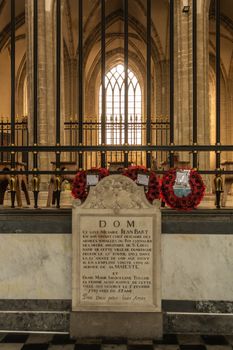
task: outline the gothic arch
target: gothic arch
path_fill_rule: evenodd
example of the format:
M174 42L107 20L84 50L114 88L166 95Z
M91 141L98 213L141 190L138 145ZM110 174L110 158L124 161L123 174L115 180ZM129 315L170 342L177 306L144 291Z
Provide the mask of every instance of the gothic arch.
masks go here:
M91 9L88 17L87 18L85 23L84 24L84 32L88 31L87 30L88 24L91 23L92 19L96 16L96 13L99 7L99 1L97 0L93 0L93 5L92 9Z
M84 64L86 68L85 77L86 75L86 98L88 101L88 96L94 96L95 102L97 99L94 88L90 88L90 84L93 84L93 81L97 81L98 75L95 71L96 67L100 66L100 51L96 44L100 38L101 30L99 23L92 32L91 32L86 40L84 47ZM152 98L153 104L152 109L152 113L155 114L155 105L160 112L163 110L162 105L162 96L158 96L159 103L157 103L157 99L155 99L155 89L158 94L162 95L162 80L165 81L166 71L166 65L164 65L165 60L160 60L164 58L163 53L159 52L152 38L152 75L154 75L152 81L152 94L154 98ZM136 66L140 67L140 71L143 72L144 78L146 75L146 59L143 55L135 40L138 40L146 44L146 30L142 24L137 21L134 17L129 17L129 25L134 29L136 33L129 33L129 42L130 52L129 57L133 57L132 62L137 62ZM108 28L118 21L123 21L123 10L118 10L108 16L106 20L106 29ZM107 31L106 38L106 48L108 48L112 45L114 41L120 38L123 38L121 34L109 33ZM110 53L106 49L106 58L119 54L123 57L123 49L119 48L113 48ZM90 67L86 64L93 51L93 46L95 46L95 56L92 56ZM86 110L87 115L92 115L98 113L96 108L95 112L87 107ZM145 78L141 85L145 87Z
M63 40L63 44L64 50L63 54L64 58L64 91L65 109L64 107L65 112L65 116L71 117L72 113L71 110L72 112L72 62L71 57L70 57L68 48L66 44L65 40Z
M6 0L1 0L0 5L0 14L1 14L6 4Z
M224 71L221 66L221 80L220 85L221 97L220 95L221 101L221 143L226 144L231 144L231 134L230 130L232 129L232 123L230 119L230 115L229 110L227 103L229 96L229 91L228 80L226 75ZM209 84L210 91L209 89L209 105L213 107L210 108L210 112L209 117L210 123L213 127L212 130L212 134L214 131L214 135L210 136L215 145L215 138L216 126L214 118L216 118L215 110L216 102L216 82L215 61L215 57L211 53L210 58ZM229 158L230 154L224 151L221 156L222 161ZM210 157L211 165L215 168L215 157ZM210 113L212 109L213 114ZM211 91L212 88L215 91Z
M123 62L119 62L108 69L105 76L106 88L106 112L105 119L107 124L106 131L106 144L121 144L125 142L125 138L126 132L123 128L119 127L119 123L124 123L125 119L125 71ZM127 131L128 139L127 143L141 145L142 141L143 132L141 124L142 120L142 98L141 87L137 76L130 67L128 70L128 96L129 100L128 109L128 123L139 123L135 125ZM99 87L98 119L101 123L102 107L101 101L102 99L102 83ZM111 123L110 127L108 123Z
M9 22L2 31L1 33L0 44L0 51L3 49L9 40L11 35L11 25ZM18 29L25 24L25 13L21 13L23 14L18 15L15 20L15 25L16 33Z
M20 116L23 116L24 114L24 88L25 80L27 79L26 62L26 53L25 53L21 61L17 72L16 79L16 114Z
M98 100L99 88L101 80L100 62L100 56L99 59L94 61L95 63L92 68L90 74L87 74L88 78L85 80L87 81L85 90L85 94L86 98L85 97L86 105L86 111L85 115L96 119L98 115ZM142 101L146 100L145 99L145 78L146 74L145 69L145 65L139 60L137 55L133 52L128 52L131 58L129 64L129 69L130 67L137 77L142 90ZM112 68L116 65L123 62L123 56L124 52L122 48L118 48L107 52L106 57L106 72ZM89 104L90 98L91 95L93 100Z
M145 66L146 66L146 62L144 57L141 52L135 44L130 38L131 38L131 35L129 35L129 46L133 48L134 48L135 52L131 50L129 52L130 59L131 57L131 55L135 57L137 57L138 66L143 73L144 74L146 73ZM93 69L94 70L96 66L96 62L98 62L100 64L101 57L101 53L99 50L97 54L94 58L91 66L88 71L86 75L89 82L90 77L93 73ZM124 54L123 49L119 47L106 52L108 56L108 52L116 52L118 49L119 54L121 54L123 58ZM109 39L106 44L106 47L107 49L110 45L115 39L113 36L112 38L110 33L109 35Z
M201 0L203 4L203 8L206 13L209 13L210 9L211 0Z
M226 59L224 59L224 52L221 51L220 63L221 73L220 89L221 97L220 95L221 103L221 143L226 144L232 144L233 140L232 136L233 128L233 123L232 112L233 108L232 99L233 87L231 79L232 79L231 74L233 73L232 68L232 56L230 62L230 67L228 70L228 63ZM212 125L216 122L211 119L216 118L215 110L216 98L216 83L215 60L215 43L210 36L209 39L210 52L209 85L209 97L210 113L209 118ZM225 46L221 46L221 50L227 50L228 45L232 45L233 39L233 22L226 13L222 12L220 14L220 22L221 28L225 28L223 29L220 34ZM211 0L207 0L206 3L208 7L208 17L209 21L215 21L215 15L214 2ZM233 152L222 152L221 157L221 161L228 160L232 160ZM212 157L211 164L213 168L214 164L215 157ZM208 33L209 34L215 35L215 31ZM213 141L213 135L212 137L212 143ZM231 5L229 1L229 6Z
M84 64L85 64L94 44L100 40L101 34L101 23L98 23L97 25L92 31L89 35L85 42L84 49ZM142 42L146 43L146 30L145 28L138 20L131 16L129 16L129 26L130 26L135 30ZM123 22L123 11L121 10L116 10L116 11L112 13L108 16L106 18L106 30L119 20ZM163 52L159 51L159 49L155 43L153 39L152 40L152 57L155 62L157 62L165 58ZM78 53L77 51L76 56Z

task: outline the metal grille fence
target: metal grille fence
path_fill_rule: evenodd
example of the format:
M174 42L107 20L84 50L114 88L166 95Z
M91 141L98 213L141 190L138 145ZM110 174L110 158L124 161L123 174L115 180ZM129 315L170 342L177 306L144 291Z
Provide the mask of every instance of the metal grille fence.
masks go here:
M101 123L94 121L83 122L82 127L83 138L85 146L96 147L101 146ZM151 122L151 130L153 139L155 139L157 145L168 145L169 141L169 122L168 118L160 117L155 122ZM146 133L146 122L134 122L128 121L128 139L132 139L135 141L131 146L138 145L140 150L141 143L137 143L137 136L140 132L140 138L145 141ZM65 122L65 139L67 144L78 147L79 123L76 121ZM88 169L100 166L100 161L99 152L90 151L83 154L83 168ZM124 163L124 151L118 151L119 144L115 145L109 141L109 146L114 146L117 148L113 151L107 152L106 159L106 163L110 164L114 162ZM105 124L106 130L106 134L120 134L125 132L125 125L123 121L116 121L114 122L108 122ZM128 160L130 164L145 165L145 156L143 151L137 150L131 150L128 155ZM167 160L167 151L153 151L151 156L155 158L158 164ZM72 152L67 154L67 158L70 161L78 162L78 157L77 152Z
M29 144L28 140L29 142L28 126L27 117L23 117L20 121L16 118L15 127L15 141L17 146L28 146ZM3 119L0 122L0 142L1 148L4 146L8 146L8 148L11 144L11 125L10 121ZM25 168L28 169L28 153L26 152L17 152L16 155L16 161L25 163ZM2 152L1 150L0 155L0 159L1 163L6 162L10 162L11 160L11 156L10 152Z
M11 5L11 122L0 122L1 162L10 161L10 169L3 173L9 175L10 187L12 194L12 206L14 206L15 186L15 179L17 174L32 175L33 190L36 208L39 193L38 176L42 174L53 174L57 180L65 172L61 160L61 155L66 154L69 161L77 164L78 169L88 168L92 166L100 166L105 167L109 163L116 161L123 162L125 166L132 162L136 164L143 164L150 169L155 158L161 161L169 159L170 167L174 167L174 155L176 151L192 153L192 164L193 168L198 168L198 152L216 152L216 170L197 169L201 174L233 173L233 170L221 170L221 151L233 151L233 145L221 145L220 132L220 19L220 0L215 0L216 37L216 145L197 144L197 132L198 128L197 105L197 0L192 0L193 70L193 106L192 145L175 145L174 130L174 0L170 0L170 114L168 120L153 120L151 111L152 99L151 54L152 56L151 37L152 17L151 8L152 0L146 0L147 9L146 16L146 89L145 114L139 126L136 122L131 122L128 112L128 73L126 73L124 95L124 121L117 121L114 125L106 119L106 90L105 86L106 64L106 0L100 0L101 14L101 82L102 86L101 121L86 121L84 117L84 63L83 12L84 0L78 0L79 7L78 26L78 66L77 83L78 89L77 100L79 101L77 113L77 121L66 122L64 126L66 145L61 144L61 103L61 0L56 0L56 117L55 144L46 146L38 144L38 32L38 0L33 0L34 10L33 29L34 85L33 94L34 98L32 122L33 145L29 145L26 121L17 121L15 117L15 68L16 64L15 45L15 31L16 23L15 12L16 0L10 0ZM129 60L129 31L128 0L123 0L124 41L124 70L128 72ZM55 169L38 169L38 159L40 152L53 152L55 160ZM109 144L106 139L107 131L124 130L125 139L123 144ZM137 129L142 131L142 144L129 144L129 140ZM16 161L26 162L25 168L17 170ZM33 168L29 168L28 157L32 158ZM75 174L75 170L66 170L66 174ZM55 189L59 198L60 189L58 185ZM157 169L159 174L164 171Z

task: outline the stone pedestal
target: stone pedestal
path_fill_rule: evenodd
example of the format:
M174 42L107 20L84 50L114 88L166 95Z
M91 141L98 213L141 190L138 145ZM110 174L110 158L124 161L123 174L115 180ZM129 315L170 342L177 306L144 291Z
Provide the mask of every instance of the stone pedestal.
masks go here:
M139 339L161 339L163 334L163 317L161 312L154 313L132 312L128 313L120 312L72 312L70 320L70 336L79 338L88 337L98 338L105 337L116 338Z
M92 188L86 202L80 206L74 204L72 216L72 249L73 253L72 276L72 308L70 332L72 337L103 337L158 338L162 337L162 321L160 287L160 251L161 217L159 208L150 204L145 197L144 188L138 186L131 180L121 175L113 175L107 177Z

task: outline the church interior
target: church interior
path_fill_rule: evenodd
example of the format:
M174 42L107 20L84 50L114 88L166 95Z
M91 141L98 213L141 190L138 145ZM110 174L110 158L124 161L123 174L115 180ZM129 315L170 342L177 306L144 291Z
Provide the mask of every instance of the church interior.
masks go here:
M56 168L74 172L80 169L125 164L141 165L163 171L172 157L202 172L208 195L214 193L213 181L216 170L232 171L232 120L232 34L231 30L232 14L231 3L226 0L221 1L219 22L219 56L216 50L216 32L215 1L197 1L195 24L192 15L192 4L187 1L174 2L172 25L171 20L169 1L152 1L150 5L150 21L148 25L147 1L129 1L126 10L122 1L107 1L102 12L101 1L86 1L81 5L76 1L61 1L59 29L61 40L57 40L57 16L56 1L38 1L36 37L34 39L33 18L33 2L17 0L14 6L14 33L12 32L11 1L1 1L1 41L0 64L2 84L0 88L1 146L24 146L24 151L15 151L15 161L22 163L23 171L41 170L40 189L47 192L51 175L43 173L51 172ZM56 151L46 150L37 152L36 167L33 161L33 151L28 147L33 146L66 146L60 153L60 161L64 162L62 166L56 162ZM9 162L9 172L12 167L10 150L1 153L1 162ZM125 65L128 70L128 89L125 89ZM231 182L227 181L225 193L230 192ZM104 99L101 87L105 79ZM13 38L15 40L13 53L11 47ZM190 146L185 152L181 146ZM15 133L10 132L14 123ZM207 146L198 149L191 146ZM223 197L223 207L227 203Z
M194 350L225 347L231 350L233 343L233 287L232 270L233 238L232 221L233 195L232 191L233 173L233 0L0 0L0 263L3 267L0 272L0 349L118 349L160 349L167 344L172 349ZM123 340L110 346L111 342L99 343L80 341L77 345L69 339L72 290L72 184L77 172L93 172L102 167L115 174L129 167L137 167L155 172L159 179L171 168L193 169L202 177L205 189L204 197L198 209L181 211L171 210L161 199L162 231L161 303L163 315L164 338L163 343L150 342L126 344ZM40 348L37 337L40 332L44 338ZM8 348L6 344L19 344Z

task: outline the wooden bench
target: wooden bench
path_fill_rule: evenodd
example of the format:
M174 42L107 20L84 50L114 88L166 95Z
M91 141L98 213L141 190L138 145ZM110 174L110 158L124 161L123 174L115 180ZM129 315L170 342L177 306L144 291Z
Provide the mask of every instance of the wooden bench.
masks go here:
M19 175L15 175L16 187L16 195L17 205L22 208L22 202L21 191L23 191L26 199L27 205L30 205L30 201L27 183L27 179L25 175L23 174L17 174ZM11 168L11 163L9 162L1 162L0 165L0 205L4 205L4 199L5 193L9 184L10 184L10 175L5 173L5 172L10 170ZM15 170L19 171L24 170L25 170L25 165L24 163L16 162L15 165Z
M55 185L56 175L52 175L49 182L48 192L47 203L47 207L50 207L52 202L52 205L54 205L56 201L56 196ZM60 169L64 171L65 170L75 171L78 172L77 162L69 162L63 161L61 162L60 163ZM71 183L73 182L75 175L76 174L62 174L61 177L61 182L62 184L65 180ZM51 162L51 163L53 167L53 171L57 170L56 169L56 162ZM58 205L59 207L59 202Z
M174 168L180 168L189 169L190 167L190 162L188 161L184 161L178 160L178 159L174 157ZM165 161L161 163L161 168L164 170L169 170L170 168L170 163L167 161Z
M125 168L125 163L123 162L108 162L109 171L113 173L116 172L122 172ZM127 165L127 167L129 167L133 165L133 163L132 162L128 162Z

